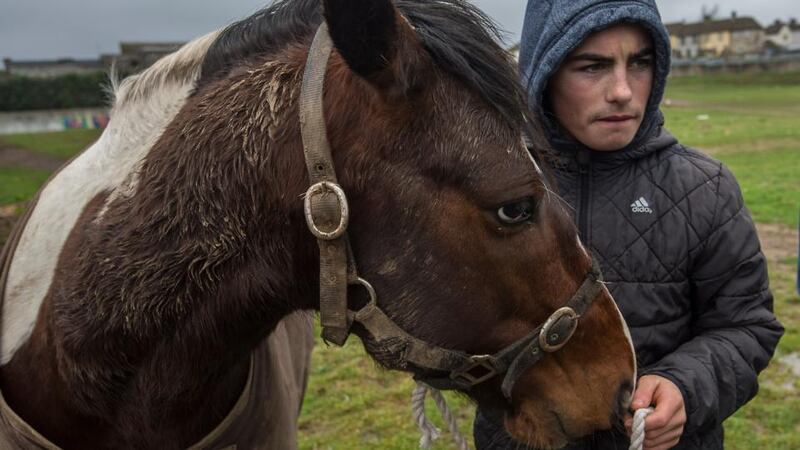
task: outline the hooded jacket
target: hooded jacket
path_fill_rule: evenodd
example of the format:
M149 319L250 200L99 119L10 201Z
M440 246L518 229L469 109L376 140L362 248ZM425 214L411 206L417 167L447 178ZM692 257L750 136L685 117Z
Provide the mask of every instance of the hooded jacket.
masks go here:
M765 261L752 220L744 206L739 187L731 172L721 163L693 149L681 145L664 127L659 109L669 69L670 41L653 0L529 0L522 34L520 72L532 106L544 122L553 151L545 156L552 165L561 196L572 206L582 241L599 261L610 290L630 328L641 375L656 374L673 381L683 395L688 420L677 448L684 449L723 449L722 422L758 392L757 374L765 368L784 330L773 314ZM590 34L619 23L636 23L648 31L653 40L655 65L652 90L641 126L630 145L614 152L597 152L566 136L543 105L547 83L569 53L580 45ZM502 425L479 409L474 426L477 449L521 448L509 438L502 439ZM629 439L620 432L605 432L571 445L570 449L628 449Z

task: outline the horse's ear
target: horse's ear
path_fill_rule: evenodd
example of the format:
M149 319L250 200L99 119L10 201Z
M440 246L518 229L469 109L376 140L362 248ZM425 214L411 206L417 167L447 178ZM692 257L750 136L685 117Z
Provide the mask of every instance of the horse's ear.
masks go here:
M325 17L334 46L351 69L357 74L380 87L387 88L395 84L406 85L411 81L398 79L407 75L408 68L402 59L409 48L402 36L410 31L410 27L404 23L391 0L324 0Z

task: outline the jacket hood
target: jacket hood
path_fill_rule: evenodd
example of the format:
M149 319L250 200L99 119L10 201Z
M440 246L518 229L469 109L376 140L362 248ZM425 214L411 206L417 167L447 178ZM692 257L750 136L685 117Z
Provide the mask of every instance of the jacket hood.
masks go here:
M567 55L575 49L592 33L620 23L632 23L640 25L649 32L653 40L655 62L653 84L644 119L631 145L635 147L658 132L662 121L659 110L670 66L670 46L669 35L662 21L654 0L529 0L522 33L519 65L523 84L527 87L530 104L545 123L551 134L557 134L557 125L547 118L543 106L543 96L549 79L556 72Z

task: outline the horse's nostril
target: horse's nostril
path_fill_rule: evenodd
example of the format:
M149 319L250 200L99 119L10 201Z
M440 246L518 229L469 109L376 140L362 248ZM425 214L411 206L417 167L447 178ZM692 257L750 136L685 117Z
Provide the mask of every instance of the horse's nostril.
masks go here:
M615 406L616 410L617 417L623 417L625 413L629 408L631 404L632 400L633 392L633 388L631 383L625 380L621 385L617 395L617 401Z
M621 405L623 409L627 409L630 405L632 401L632 393L628 388L621 393L620 402L621 400Z

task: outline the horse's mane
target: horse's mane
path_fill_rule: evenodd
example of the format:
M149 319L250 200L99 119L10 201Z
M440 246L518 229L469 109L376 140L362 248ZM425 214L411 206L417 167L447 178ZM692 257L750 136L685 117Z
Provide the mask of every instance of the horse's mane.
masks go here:
M112 75L111 85L115 108L120 108L134 102L146 99L154 92L171 83L202 86L224 76L233 68L254 56L271 54L291 43L309 39L322 20L321 0L279 0L247 18L235 23L220 31L215 31L192 41L176 52L161 59L141 73L127 78L119 84ZM463 0L395 0L396 6L414 27L421 42L434 61L440 68L467 85L498 111L514 127L526 128L532 123L525 94L519 83L513 60L500 46L500 33L493 21L477 8Z
M112 70L111 81L111 89L114 100L114 108L120 108L132 103L146 99L154 92L172 83L191 85L199 78L203 60L210 47L216 40L221 31L217 30L193 40L174 52L160 59L141 73L127 77L121 83L116 79L116 75Z
M500 33L492 20L475 7L463 0L395 0L395 5L415 29L422 44L438 66L476 92L490 105L500 112L512 126L523 128L530 122L525 94L520 85L513 61L508 53L499 45ZM239 64L257 55L268 55L293 42L308 40L322 21L322 0L279 0L251 16L224 29L210 47L203 62L199 87L223 76Z

